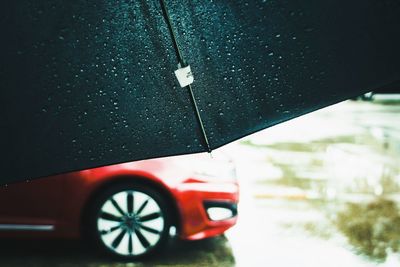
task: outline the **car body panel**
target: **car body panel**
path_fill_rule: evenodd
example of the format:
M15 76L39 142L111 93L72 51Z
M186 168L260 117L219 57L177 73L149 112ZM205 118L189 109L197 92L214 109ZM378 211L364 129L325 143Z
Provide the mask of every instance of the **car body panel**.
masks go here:
M21 236L44 237L77 238L82 235L82 219L90 204L97 194L112 184L128 180L153 186L169 195L176 209L176 222L179 226L178 233L180 238L190 240L200 239L220 234L236 223L236 217L221 221L211 221L207 215L202 202L209 200L218 201L228 201L234 203L238 203L238 185L235 179L228 179L204 177L197 175L188 168L183 168L176 163L182 159L186 159L191 156L178 156L140 161L113 165L48 177L28 182L12 184L0 189L0 219L0 237ZM1 229L1 225L54 226L52 230L18 230L8 231ZM200 156L194 156L195 160Z

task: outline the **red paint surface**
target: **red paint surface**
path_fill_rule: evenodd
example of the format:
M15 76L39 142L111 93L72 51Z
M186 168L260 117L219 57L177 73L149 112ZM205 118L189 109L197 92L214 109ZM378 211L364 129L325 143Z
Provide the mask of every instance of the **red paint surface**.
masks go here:
M179 236L183 239L193 240L205 238L221 234L236 223L236 217L225 221L210 221L203 206L203 200L215 200L228 201L238 203L238 186L235 180L219 177L206 179L195 175L192 171L180 167L175 163L186 156L177 156L158 159L140 161L103 167L43 178L37 180L0 187L0 224L27 224L32 225L51 224L55 226L55 230L51 232L7 231L0 231L0 237L19 237L23 236L77 238L81 236L82 217L88 204L96 194L111 184L127 180L148 183L170 196L177 211L177 221L179 225Z

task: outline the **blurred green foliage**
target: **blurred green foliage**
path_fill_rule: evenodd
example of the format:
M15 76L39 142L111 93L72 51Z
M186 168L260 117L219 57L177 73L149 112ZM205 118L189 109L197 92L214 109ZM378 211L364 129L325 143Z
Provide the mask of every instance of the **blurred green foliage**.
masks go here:
M360 252L368 256L379 260L383 260L386 258L389 251L396 252L400 252L400 210L396 203L393 201L381 198L372 202L364 204L356 203L349 203L345 209L338 213L337 224L338 228L347 236L350 243Z

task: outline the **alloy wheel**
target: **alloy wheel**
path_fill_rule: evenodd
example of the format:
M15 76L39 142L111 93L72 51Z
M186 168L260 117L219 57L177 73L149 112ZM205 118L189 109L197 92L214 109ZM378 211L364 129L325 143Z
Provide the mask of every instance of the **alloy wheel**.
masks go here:
M109 250L117 255L129 257L138 257L146 254L156 246L160 241L165 230L166 225L165 220L165 216L159 203L153 197L146 193L134 190L124 190L111 195L104 203L100 209L97 220L97 228L100 239Z

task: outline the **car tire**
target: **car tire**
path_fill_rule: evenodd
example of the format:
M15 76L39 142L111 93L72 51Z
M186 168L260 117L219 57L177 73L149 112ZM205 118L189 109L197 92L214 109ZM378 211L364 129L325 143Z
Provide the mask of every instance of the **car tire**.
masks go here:
M167 203L159 192L148 186L130 182L121 184L114 185L101 193L96 198L89 212L87 229L90 238L99 249L104 252L113 257L124 260L137 260L148 256L160 250L169 238L169 230L171 225L170 215Z

